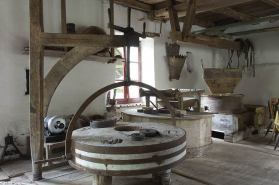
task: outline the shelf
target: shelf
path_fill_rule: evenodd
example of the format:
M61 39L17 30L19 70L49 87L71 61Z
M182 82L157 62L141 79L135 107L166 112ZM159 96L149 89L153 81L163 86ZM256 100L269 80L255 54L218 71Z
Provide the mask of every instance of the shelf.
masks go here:
M121 62L125 59L121 58L113 57L103 57L95 55L92 55L84 59L85 60L91 61L104 62L113 63L117 62ZM53 57L61 58L61 57L67 53L67 52L59 50L51 50L45 49L44 52L44 56ZM22 52L23 55L29 55L29 47L25 47Z

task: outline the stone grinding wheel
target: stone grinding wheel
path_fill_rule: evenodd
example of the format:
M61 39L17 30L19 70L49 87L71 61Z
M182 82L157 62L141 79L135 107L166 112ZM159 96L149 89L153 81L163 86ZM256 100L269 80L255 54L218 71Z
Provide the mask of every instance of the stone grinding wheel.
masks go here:
M181 129L185 135L178 139L174 139L174 141L167 141L167 144L163 145L158 144L152 147L148 146L148 150L144 149L147 146L143 146L141 153L158 152L158 158L155 154L152 160L156 159L158 161L152 164L158 166L152 167L152 171L144 169L139 169L140 173L145 174L163 171L164 169L173 167L181 162L185 159L186 151L184 155L183 149L180 150L175 153L172 153L164 157L166 158L159 157L159 152L163 150L173 149L173 146L180 142L180 145L175 149L184 146L181 142L186 142L186 135L185 131ZM77 142L72 137L73 132L75 124L78 120L79 117L86 108L98 97L109 90L124 86L128 86L126 82L120 82L118 83L114 83L102 88L94 93L83 103L74 116L71 121L67 131L65 143L65 156L62 157L68 160L71 165L77 169L82 170L84 169L79 167L75 165L76 159L76 152L75 147ZM149 85L139 82L130 81L128 85L141 87L149 89L150 91L154 93L163 101L170 112L172 118L173 128L180 129L177 127L175 127L176 121L173 109L169 103L167 98L159 91L155 88ZM94 179L98 181L98 175L104 175L108 177L106 174L111 174L115 175L120 174L114 171L110 172L95 170L90 169L89 171L85 169L86 170L85 171L95 174L97 179L93 178L93 182L94 184ZM108 142L104 141L100 143L106 144L104 143L116 144L116 146L124 140L119 139L115 139ZM87 141L91 141L96 139L93 134ZM135 159L137 163L135 164L141 164L143 161L140 159ZM101 166L107 163L106 161L102 160L103 161L98 161ZM136 170L135 170L130 173L121 173L127 175L132 175ZM172 157L177 157L172 161L167 161ZM89 130L93 129L88 127L86 128L81 128L85 131L89 128ZM91 146L88 147L89 150L95 147ZM167 170L168 175L169 177L170 170ZM133 150L131 151L135 152L139 149ZM180 151L180 155L176 153ZM139 173L134 174L139 176ZM151 127L150 123L147 124ZM161 167L159 163L162 163ZM95 153L95 151L92 152Z
M170 169L184 160L186 156L186 132L180 128L169 124L140 122L140 124L136 123L127 123L112 127L95 129L90 127L82 128L74 131L72 137L72 143L73 157L70 163L74 168L90 173L106 176L118 176L141 175L159 172ZM146 137L141 141L135 141L131 140L131 134L138 133L140 129L155 129L160 132L163 136ZM102 142L107 140L111 140L113 144ZM114 140L122 141L115 143Z
M105 31L101 28L95 26L91 26L87 28L83 33L83 34L87 34L100 35L107 35ZM109 51L109 48L105 48L105 49L97 53L97 55L106 56L106 55Z

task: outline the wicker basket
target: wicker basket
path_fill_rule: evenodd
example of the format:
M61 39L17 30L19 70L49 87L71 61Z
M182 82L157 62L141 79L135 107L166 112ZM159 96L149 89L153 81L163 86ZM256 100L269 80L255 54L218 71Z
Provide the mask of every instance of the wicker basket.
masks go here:
M182 69L185 63L186 57L187 56L179 55L177 56L168 56L168 62L170 74L170 78L169 76L170 82L172 79L176 79L179 80Z

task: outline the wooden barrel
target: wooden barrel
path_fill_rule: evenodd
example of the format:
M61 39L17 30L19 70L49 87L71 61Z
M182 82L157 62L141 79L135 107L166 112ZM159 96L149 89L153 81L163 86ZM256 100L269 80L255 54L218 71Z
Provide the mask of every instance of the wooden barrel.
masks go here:
M211 113L233 113L233 114L237 113L241 113L244 111L243 106L243 99L244 95L240 94L233 94L227 93L229 94L207 94L201 95L201 106L206 112L206 110Z
M127 123L107 128L95 128L87 127L76 130L73 132L72 141L72 149L73 157L70 163L76 169L90 173L106 176L122 176L137 175L152 174L169 169L181 163L186 158L186 134L184 130L172 125L157 123L144 123ZM139 129L155 129L162 134L154 137L145 137L143 141L131 141L131 134L135 133L139 133Z
M233 92L235 88L241 80L242 78L242 69L223 69L207 68L202 69L204 70L203 78L208 87L212 94L225 93L233 93Z

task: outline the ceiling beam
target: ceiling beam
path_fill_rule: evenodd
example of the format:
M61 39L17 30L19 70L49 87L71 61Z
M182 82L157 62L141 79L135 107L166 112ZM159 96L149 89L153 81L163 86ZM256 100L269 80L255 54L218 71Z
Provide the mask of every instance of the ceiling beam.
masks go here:
M241 50L241 46L240 42L230 41L231 40L221 39L217 38L203 35L199 35L189 34L191 35L183 40L182 37L182 33L180 32L171 32L170 35L170 39L174 42L183 44L190 44L206 46L223 49L236 50L236 51Z
M173 9L173 7L175 3L175 1L173 0L167 0L168 10L170 20L171 28L172 31L180 31L180 27L178 19L177 11Z
M153 6L149 4L147 4L134 0L115 0L115 3L123 5L139 10L143 11L148 12L152 10L153 10Z
M262 1L275 7L279 9L279 0L262 0Z
M220 8L218 9L212 10L212 12L224 15L231 18L242 21L248 21L256 19L256 18L246 14L239 12L236 11L228 7L222 7L224 8Z
M197 3L197 8L196 13L201 13L214 10L217 9L226 7L245 3L255 1L253 0L199 0ZM177 12L178 10L178 17L182 17L186 15L187 7L188 9L188 3L186 2L182 2L184 3L179 3L175 5L174 4L173 10L174 8ZM156 17L167 18L169 18L168 13L168 9L169 8L165 7L154 11L155 18Z
M193 24L194 25L195 25L205 28L211 28L215 26L215 24L211 22L199 19L196 19L195 17ZM179 17L179 22L183 22L184 24L185 17L181 17L180 19Z
M194 21L196 10L196 0L190 0L189 3L189 4L186 15L185 20L183 25L182 34L183 39L189 36L191 31L192 26Z
M41 33L40 39L41 45L46 46L59 46L64 47L62 46L74 47L78 46L89 47L105 47L103 48L120 47L127 46L128 41L127 37L123 36L115 35L117 36L105 35L100 35L78 34L71 34L49 33ZM137 36L135 37L131 37L129 43L133 46L138 47L139 43L139 40Z
M257 24L262 22L275 21L279 20L279 16L276 16L272 17L267 17L259 19L243 22L240 22L232 24L225 25L211 28L207 29L200 30L192 32L194 34L201 34L210 32L214 31L225 30L225 29L237 27L246 25Z

